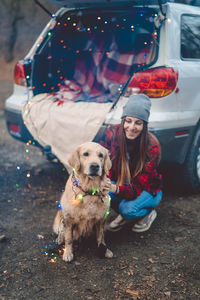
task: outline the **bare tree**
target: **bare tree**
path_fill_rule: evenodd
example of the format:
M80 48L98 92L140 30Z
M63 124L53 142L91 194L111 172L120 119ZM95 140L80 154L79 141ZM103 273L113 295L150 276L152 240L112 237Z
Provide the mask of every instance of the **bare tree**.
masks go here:
M13 52L14 50L14 46L15 46L18 34L18 24L20 20L24 19L24 15L22 14L21 7L23 1L21 0L10 1L6 0L1 0L1 4L3 8L7 13L7 19L7 33L5 41L4 51L4 55L6 62L9 62L13 60L14 56Z
M50 18L45 11L35 4L34 0L0 0L0 57L4 59L7 63L13 61L17 55L19 58L24 56L25 52L29 50L34 41ZM49 11L55 12L60 6L52 4L50 0L41 0L41 2Z

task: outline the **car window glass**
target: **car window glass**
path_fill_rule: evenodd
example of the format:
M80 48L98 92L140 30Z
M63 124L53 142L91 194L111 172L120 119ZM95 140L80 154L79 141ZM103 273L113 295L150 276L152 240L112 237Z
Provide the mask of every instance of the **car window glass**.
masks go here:
M181 56L182 58L191 59L200 59L200 16L183 15L181 19Z

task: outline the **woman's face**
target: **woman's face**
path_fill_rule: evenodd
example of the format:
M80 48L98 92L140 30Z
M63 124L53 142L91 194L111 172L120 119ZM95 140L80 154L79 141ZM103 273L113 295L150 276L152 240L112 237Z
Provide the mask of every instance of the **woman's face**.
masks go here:
M132 140L136 139L141 133L143 129L144 124L143 120L133 117L127 116L125 117L124 126L124 131L127 139Z

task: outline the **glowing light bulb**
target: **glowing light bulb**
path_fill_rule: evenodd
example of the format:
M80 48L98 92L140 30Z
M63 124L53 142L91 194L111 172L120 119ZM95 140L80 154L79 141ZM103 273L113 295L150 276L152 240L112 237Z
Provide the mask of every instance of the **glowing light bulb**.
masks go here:
M62 207L60 203L58 203L57 206L58 209L62 210Z
M105 216L106 219L110 213L109 211L106 211Z
M79 194L78 196L78 200L82 200L84 196L82 195L84 194Z

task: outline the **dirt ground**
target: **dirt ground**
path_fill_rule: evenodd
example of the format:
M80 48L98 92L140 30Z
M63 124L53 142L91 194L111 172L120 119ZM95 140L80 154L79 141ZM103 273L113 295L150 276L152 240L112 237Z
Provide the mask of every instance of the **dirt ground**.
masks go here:
M62 166L48 163L37 148L25 145L15 140L8 135L3 112L4 102L12 90L12 82L14 62L8 66L1 62L0 85L0 300L45 300L71 300L90 299L99 300L148 299L152 300L167 299L200 299L200 271L199 260L200 246L199 241L200 209L200 195L185 194L178 189L171 175L175 173L164 170L164 193L163 200L157 210L158 216L150 230L142 234L132 233L130 225L119 232L113 233L107 232L105 236L107 244L114 254L114 259L101 259L97 257L94 236L75 246L75 261L66 264L56 250L53 257L57 257L56 263L51 262L51 254L56 246L55 237L52 233L52 223L57 210L57 206L68 175ZM111 210L110 220L115 216ZM44 251L49 252L49 256L45 256Z
M63 261L60 254L54 253L57 258L57 262L51 263L51 256L45 256L44 252L52 253L51 249L55 247L55 237L52 233L52 223L57 210L57 205L67 177L66 171L59 165L52 164L46 161L37 148L20 143L9 136L6 129L3 112L1 110L0 115L0 234L1 238L0 247L0 300L24 299L33 300L46 299L50 300L111 299L200 299L199 255L200 251L199 238L199 230L200 220L199 216L200 194L196 195L180 193L170 179L171 175L165 172L165 185L163 201L158 208L158 216L148 232L141 234L131 232L130 224L120 232L112 233L106 233L107 244L114 253L114 259L101 259L97 257L94 236L75 246L75 260L69 264ZM112 211L110 218L114 216Z

